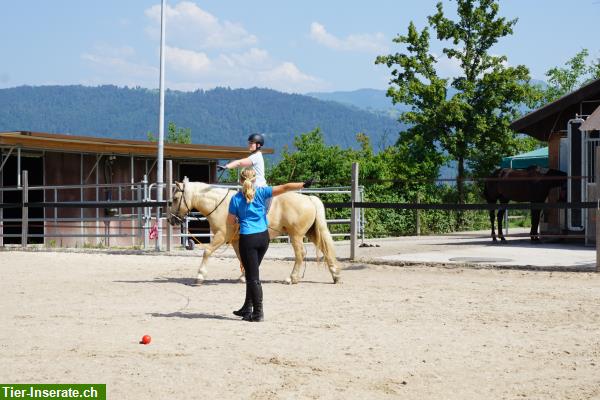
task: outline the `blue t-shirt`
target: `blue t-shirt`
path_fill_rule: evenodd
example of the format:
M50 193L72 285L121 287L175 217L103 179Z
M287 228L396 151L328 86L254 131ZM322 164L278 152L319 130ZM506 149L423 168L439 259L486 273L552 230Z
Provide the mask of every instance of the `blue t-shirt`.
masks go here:
M267 186L256 188L255 196L251 203L248 204L241 190L231 199L229 206L229 213L236 216L240 224L240 234L251 234L265 232L268 228L267 213L268 201L272 196L272 187Z

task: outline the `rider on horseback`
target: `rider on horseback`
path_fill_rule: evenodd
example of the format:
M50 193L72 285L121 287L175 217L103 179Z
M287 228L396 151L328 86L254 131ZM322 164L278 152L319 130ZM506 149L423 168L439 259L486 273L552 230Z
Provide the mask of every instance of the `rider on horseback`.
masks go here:
M268 186L265 177L265 172L264 161L261 149L264 145L264 136L259 133L251 133L248 138L248 148L251 154L245 158L232 161L223 166L216 166L220 170L244 167L252 167L256 173L255 187L259 187Z

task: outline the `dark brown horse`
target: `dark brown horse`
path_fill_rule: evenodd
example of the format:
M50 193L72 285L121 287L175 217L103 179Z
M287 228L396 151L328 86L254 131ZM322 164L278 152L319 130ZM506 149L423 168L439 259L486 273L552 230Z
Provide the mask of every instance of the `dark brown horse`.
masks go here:
M551 189L555 187L566 186L567 181L565 172L554 169L542 168L535 166L531 166L526 169L519 169L503 168L495 170L490 180L486 181L484 189L484 196L488 204L496 204L497 201L504 204L510 201L523 202L544 203ZM532 209L530 237L532 241L539 241L538 231L541 209ZM505 241L502 231L502 223L505 212L505 209L498 209L497 215L498 223L498 235L502 241ZM491 225L491 235L494 242L496 242L495 224L494 223L495 214L494 210L489 210Z

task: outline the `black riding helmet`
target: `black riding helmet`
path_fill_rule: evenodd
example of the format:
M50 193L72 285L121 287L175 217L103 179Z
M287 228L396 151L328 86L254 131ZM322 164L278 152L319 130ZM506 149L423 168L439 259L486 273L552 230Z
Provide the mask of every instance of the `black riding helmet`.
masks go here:
M251 133L248 138L248 142L255 143L261 147L264 145L264 137L262 134L258 133Z

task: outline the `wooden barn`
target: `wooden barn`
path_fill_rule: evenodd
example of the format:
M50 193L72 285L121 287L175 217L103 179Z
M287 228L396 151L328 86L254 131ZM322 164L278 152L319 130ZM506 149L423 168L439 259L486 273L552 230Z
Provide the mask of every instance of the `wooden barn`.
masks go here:
M22 131L0 132L0 203L6 204L22 202L22 170L28 170L28 202L137 201L146 198L155 198L156 165L157 144L152 142ZM143 239L141 209L49 208L29 208L26 236L27 242L59 247L112 246L141 246ZM216 167L218 161L248 157L247 148L193 144L164 144L164 161L172 160L174 180L181 180L187 176L190 180L211 183L217 180ZM21 223L22 208L0 208L0 246L22 243L23 227ZM272 149L264 149L264 154L273 154ZM142 185L146 176L147 185Z
M567 202L595 201L596 197L595 193L594 169L596 161L595 149L600 143L600 80L600 78L512 122L511 127L514 131L526 134L548 143L548 166L568 173L570 178L567 185ZM584 209L573 209L561 210L555 209L546 211L544 223L540 225L542 235L554 235L584 237L587 244L595 241L595 214ZM555 189L548 198L549 202L558 202L559 190Z

